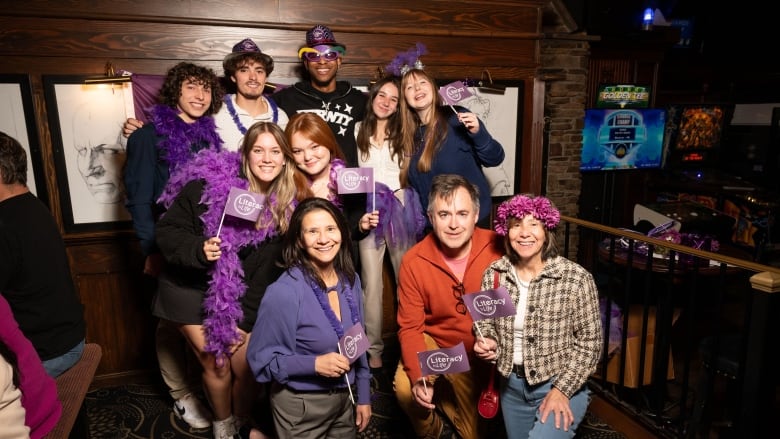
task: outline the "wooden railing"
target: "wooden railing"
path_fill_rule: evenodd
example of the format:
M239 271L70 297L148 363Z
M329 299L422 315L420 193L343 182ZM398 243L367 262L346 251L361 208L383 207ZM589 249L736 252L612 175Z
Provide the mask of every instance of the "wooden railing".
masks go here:
M602 303L602 319L605 335L602 359L589 384L592 391L661 437L708 437L709 432L727 428L737 437L769 437L780 407L776 397L778 360L776 341L780 334L777 313L779 309L780 268L761 264L739 257L739 250L722 244L718 252L705 251L648 237L638 233L562 216L562 246L564 255L580 263L595 276Z

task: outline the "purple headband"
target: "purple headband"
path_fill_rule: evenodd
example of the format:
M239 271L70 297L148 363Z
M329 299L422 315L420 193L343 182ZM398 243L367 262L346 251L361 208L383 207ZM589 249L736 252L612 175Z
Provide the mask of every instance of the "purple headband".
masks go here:
M551 230L555 228L560 220L560 212L555 208L550 200L542 196L532 197L524 195L517 195L501 203L497 209L496 218L494 221L495 231L501 235L506 235L508 231L507 225L509 218L515 218L520 219L529 214L543 223L546 229Z

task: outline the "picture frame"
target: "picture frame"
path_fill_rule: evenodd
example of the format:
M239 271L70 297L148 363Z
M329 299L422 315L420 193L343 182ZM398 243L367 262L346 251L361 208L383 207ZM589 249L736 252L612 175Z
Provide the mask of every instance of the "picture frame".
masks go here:
M520 185L520 161L521 155L519 149L522 144L522 125L524 102L524 83L520 81L494 81L484 87L477 86L470 81L467 84L472 95L464 99L456 104L469 109L484 123L488 131L504 148L505 156L503 163L497 167L482 168L491 188L491 197L500 199L504 199L515 194Z
M37 196L45 205L49 206L49 202L46 178L36 121L30 80L28 74L0 74L0 102L4 103L0 108L0 130L18 141L27 152L27 185L31 193Z
M126 139L122 134L122 126L128 117L134 117L132 86L130 82L86 84L87 76L72 75L64 76L45 74L42 78L54 153L57 182L61 204L63 223L66 233L114 230L128 230L132 228L131 217L124 204L125 200L122 172L126 158Z

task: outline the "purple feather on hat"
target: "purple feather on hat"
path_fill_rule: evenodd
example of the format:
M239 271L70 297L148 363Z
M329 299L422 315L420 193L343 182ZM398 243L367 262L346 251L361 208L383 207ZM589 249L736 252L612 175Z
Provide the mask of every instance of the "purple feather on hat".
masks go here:
M427 53L427 49L425 45L419 42L414 47L404 52L399 53L387 66L386 70L397 76L402 76L411 69L423 69L423 65L420 59L421 56Z

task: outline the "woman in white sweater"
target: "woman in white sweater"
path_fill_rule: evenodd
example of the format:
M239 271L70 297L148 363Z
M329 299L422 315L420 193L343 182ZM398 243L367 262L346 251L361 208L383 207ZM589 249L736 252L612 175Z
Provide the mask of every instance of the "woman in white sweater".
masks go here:
M25 424L25 410L21 402L21 392L19 389L19 372L16 366L16 357L4 342L0 341L0 427L0 439L12 439L29 438L30 429Z

